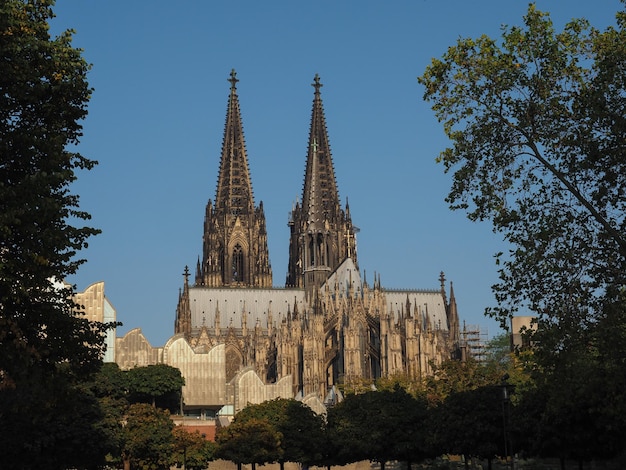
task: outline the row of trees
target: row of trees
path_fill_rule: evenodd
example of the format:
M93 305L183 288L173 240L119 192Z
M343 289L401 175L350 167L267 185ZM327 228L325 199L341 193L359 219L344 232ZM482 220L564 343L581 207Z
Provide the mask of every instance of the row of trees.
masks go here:
M494 459L511 460L513 455L523 459L538 458L559 459L564 469L566 461L576 461L581 469L585 462L608 462L620 457L626 447L626 418L620 408L610 410L611 403L600 404L594 401L600 398L594 391L602 377L600 371L591 377L587 368L576 390L561 390L557 395L555 383L536 380L536 356L530 351L508 354L507 336L492 340L491 346L501 345L487 363L449 361L437 367L434 376L418 382L400 376L376 381L376 390L366 386L347 391L344 400L328 410L325 420L298 401L279 399L247 407L237 414L232 424L218 432L216 456L241 464L254 464L297 462L303 465L332 466L365 460L378 461L383 469L388 461L404 461L408 466L447 455L462 455L467 465L474 458L487 461L490 469Z
M363 460L378 461L383 469L388 461L404 461L409 466L445 455L463 455L467 464L474 458L482 460L506 459L515 454L521 457L547 457L579 461L605 461L620 455L625 447L626 418L619 408L594 402L599 398L593 390L603 378L585 368L577 390L561 390L557 397L554 384L537 380L535 355L531 350L510 354L506 335L491 340L486 363L450 361L436 367L434 375L418 381L401 376L380 379L374 384L361 383L345 390L345 399L329 409L325 417L317 415L306 405L293 399L277 399L246 407L236 415L231 425L218 429L216 443L210 442L201 434L173 424L168 407L175 412L180 405L180 390L184 382L178 370L166 365L156 365L121 371L116 364L104 364L91 381L85 383L78 394L69 396L58 429L71 429L75 449L80 448L80 459L73 458L71 465L77 468L98 468L105 466L164 469L174 466L204 470L212 459L220 458L240 464L256 464L295 462L308 466L342 465ZM65 462L53 468L66 468L69 464Z
M82 392L83 399L89 398L92 404L90 415L77 414L73 425L84 431L80 444L80 453L90 456L76 468L100 468L104 466L123 466L127 469L134 468L168 468L172 465L184 466L188 469L205 469L213 456L215 445L198 432L191 432L183 426L175 427L169 413L180 409L181 389L185 382L179 370L163 364L146 366L123 371L114 363L105 363L91 381L85 383Z

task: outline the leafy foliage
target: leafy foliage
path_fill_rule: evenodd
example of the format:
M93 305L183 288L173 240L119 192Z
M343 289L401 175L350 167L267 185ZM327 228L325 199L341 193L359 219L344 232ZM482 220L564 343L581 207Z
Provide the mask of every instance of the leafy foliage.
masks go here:
M171 462L177 468L183 468L187 470L205 470L208 466L210 461L213 460L216 449L216 444L208 440L201 434L197 430L193 432L189 431L183 426L177 426L173 429L174 451Z
M85 78L89 67L78 50L72 47L70 31L52 40L48 34L48 21L52 16L51 1L24 1L10 0L0 5L0 56L7 59L0 61L0 153L0 283L0 388L12 387L24 375L28 375L33 365L54 370L59 362L71 364L71 370L79 373L92 371L99 362L103 349L102 328L73 313L76 308L71 299L72 289L59 283L67 276L74 273L83 261L75 258L77 251L86 246L86 239L99 231L86 227L73 227L68 220L88 220L90 215L78 209L78 196L69 193L69 186L76 178L76 169L92 169L94 162L68 150L68 145L77 143L81 133L80 121L87 115L86 107L91 91Z
M532 334L533 350L522 358L535 364L531 369L533 377L519 399L530 411L519 419L527 433L538 436L533 452L553 451L561 457L582 460L615 455L617 448L624 448L626 398L624 391L626 311L626 152L626 11L617 12L617 24L600 32L583 19L573 20L557 33L548 15L530 5L522 27L504 27L500 41L485 36L475 39L462 38L440 59L435 59L418 80L425 88L424 98L431 103L452 144L438 156L446 172L453 171L453 182L447 200L452 208L466 210L470 220L490 220L495 231L501 233L511 246L509 253L497 253L500 280L493 288L498 306L486 310L504 325L521 308L537 315L536 331Z
M436 446L441 454L448 454L463 455L467 457L475 456L492 460L497 455L504 455L504 433L503 420L504 416L502 394L499 386L482 386L477 388L461 391L451 394L436 408L431 416L430 427L435 436Z
M236 415L235 421L241 424L253 420L259 420L267 422L280 437L280 457L276 460L282 464L287 461L300 463L304 465L310 465L320 461L324 444L324 423L322 417L314 413L308 406L294 399L282 399L278 398L261 403L248 405ZM301 438L306 435L306 439Z
M50 35L48 22L53 16L51 0L7 0L0 3L0 415L0 438L3 443L3 466L14 468L62 468L97 464L103 460L100 431L95 427L101 413L92 394L84 393L83 381L99 367L104 348L104 336L109 325L88 321L72 301L73 288L61 282L84 262L76 254L98 230L80 225L91 217L79 208L79 197L70 192L70 185L76 180L78 171L91 169L96 163L73 151L72 146L78 143L91 91L86 78L89 67L78 49L72 47L70 30L53 39ZM74 451L79 445L83 452Z
M493 367L489 365L484 365L472 358L465 361L448 360L434 367L433 375L424 379L427 399L431 405L436 405L442 403L449 396L453 394L476 389L483 386L487 386L500 383L506 369L499 367Z
M430 456L431 451L426 437L427 404L424 399L416 399L398 387L392 391L369 391L365 393L346 396L345 400L329 410L327 429L330 446L329 463L336 465L341 465L362 460L377 460L383 466L387 461L396 460L411 462L421 461Z
M239 420L235 419L231 425L218 431L216 438L218 445L218 457L240 464L262 464L279 461L282 457L281 440L281 434L265 419L252 418L247 420Z
M173 436L172 431L174 426L168 412L144 403L130 405L126 414L126 423L123 429L122 458L138 468L169 469L173 448Z
M142 367L136 367L127 371L125 378L129 401L134 402L147 402L159 407L174 412L180 408L181 393L184 380L179 369L165 364L158 364Z
M618 15L618 26L602 33L589 26L586 20L574 20L557 34L548 16L530 5L523 27L504 28L501 44L485 36L475 39L460 39L440 60L434 59L419 80L425 87L425 99L433 102L433 108L453 144L439 156L447 171L455 170L452 188L447 199L453 209L466 209L471 220L491 220L494 230L501 232L512 247L509 255L499 254L500 282L494 286L498 306L487 311L503 323L522 306L539 315L542 350L554 352L577 340L574 331L592 327L602 314L604 301L613 297L612 286L624 286L626 267L626 163L624 159L626 123L623 93L626 76L626 50L623 12Z

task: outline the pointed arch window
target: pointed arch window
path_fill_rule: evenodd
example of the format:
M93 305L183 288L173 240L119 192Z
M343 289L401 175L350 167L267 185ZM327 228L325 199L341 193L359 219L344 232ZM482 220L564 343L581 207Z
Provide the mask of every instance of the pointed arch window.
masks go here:
M244 259L243 250L240 244L238 244L233 248L232 263L232 278L233 282L242 282L244 278L243 274L244 272Z
M227 274L225 272L225 263L224 248L220 244L218 253L219 263L219 267L222 278L222 283L225 283L227 278Z
M316 249L313 238L309 236L309 265L311 266L315 266L316 260L316 256L315 249Z

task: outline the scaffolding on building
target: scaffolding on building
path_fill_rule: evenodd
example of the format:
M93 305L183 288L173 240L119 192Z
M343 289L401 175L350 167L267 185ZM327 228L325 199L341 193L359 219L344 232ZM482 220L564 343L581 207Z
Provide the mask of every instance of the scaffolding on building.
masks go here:
M469 356L481 363L486 360L487 353L486 349L488 340L488 330L486 327L478 325L466 325L465 320L463 323L463 328L461 332L461 340L462 346L464 346Z

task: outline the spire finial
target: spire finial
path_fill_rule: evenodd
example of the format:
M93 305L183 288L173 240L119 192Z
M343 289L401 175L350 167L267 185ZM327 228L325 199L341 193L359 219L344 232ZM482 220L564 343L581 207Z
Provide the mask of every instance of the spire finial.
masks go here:
M188 283L188 279L190 275L189 270L187 265L186 264L183 275L184 277L184 281L186 285Z
M320 83L320 79L319 74L316 73L315 77L314 78L314 82L312 85L315 89L315 94L318 95L320 94L320 89L323 85Z
M231 89L232 91L236 90L236 84L239 80L236 77L236 72L234 68L231 70L230 77L228 80L231 84Z

